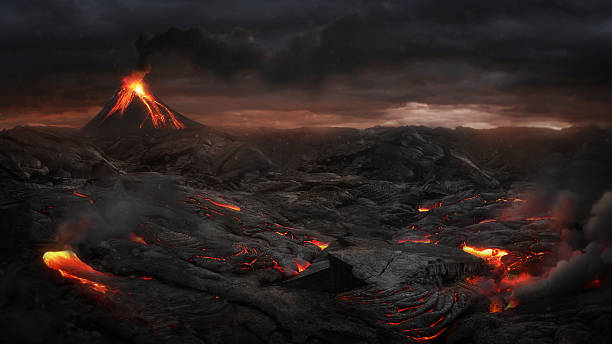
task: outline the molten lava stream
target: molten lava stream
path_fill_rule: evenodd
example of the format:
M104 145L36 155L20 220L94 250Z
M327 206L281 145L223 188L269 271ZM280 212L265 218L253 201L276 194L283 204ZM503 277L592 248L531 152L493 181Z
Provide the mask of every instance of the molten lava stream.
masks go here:
M241 210L241 208L240 207L229 204L226 204L213 201L215 200L210 199L198 194L197 196L211 203L216 206L225 208L240 212Z
M312 240L307 240L303 242L312 244L316 246L321 250L325 250L330 244L329 242L324 242L314 239L310 239Z
M491 298L490 300L489 309L489 313L495 313L500 312L503 310L504 304L503 300L502 300L499 298Z
M427 212L431 211L431 210L442 206L442 202L436 202L431 205L419 205L417 209L419 213L420 212Z
M45 252L42 258L47 267L58 271L63 277L75 280L93 290L100 293L117 292L104 284L96 280L107 278L109 275L103 273L95 270L91 267L79 259L77 255L72 251L68 250L62 251L53 251Z
M293 261L296 265L298 274L302 272L308 268L311 264L310 262L306 261L303 262L305 263L300 264L298 261L294 260Z
M447 328L443 328L443 329L436 333L430 336L416 337L410 336L406 336L409 338L419 342L424 341L430 340L434 339L442 334Z
M500 267L504 264L501 262L501 258L506 255L508 255L507 251L495 248L483 248L481 249L465 245L461 248L465 252L483 259L488 263L496 267Z

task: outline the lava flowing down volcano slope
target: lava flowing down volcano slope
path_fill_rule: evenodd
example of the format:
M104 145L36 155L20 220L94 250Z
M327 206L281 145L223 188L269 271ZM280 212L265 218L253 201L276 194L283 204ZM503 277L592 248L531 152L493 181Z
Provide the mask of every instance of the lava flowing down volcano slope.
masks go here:
M171 109L160 101L148 90L148 86L143 81L144 73L140 72L135 72L123 78L121 87L96 117L93 118L85 127L85 129L92 130L107 130L130 131L141 129L150 129L179 130L187 128L201 127L201 125L187 118L175 111Z

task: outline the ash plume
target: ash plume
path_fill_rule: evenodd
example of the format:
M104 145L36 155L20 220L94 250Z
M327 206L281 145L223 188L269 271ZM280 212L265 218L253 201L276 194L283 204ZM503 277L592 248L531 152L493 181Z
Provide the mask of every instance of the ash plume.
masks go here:
M351 11L324 24L297 31L286 39L285 43L269 49L256 41L252 32L244 28L236 28L232 32L223 34L208 32L198 28L182 29L173 27L162 33L146 37L141 35L136 42L139 58L140 68L146 69L153 54L172 53L183 55L198 69L207 69L222 77L229 77L241 70L249 70L260 74L264 80L273 83L288 83L306 81L319 81L330 75L352 73L362 68L390 66L411 63L454 61L468 64L482 69L511 72L521 70L524 74L502 86L511 91L521 87L550 87L550 80L588 85L601 85L603 76L610 74L609 61L593 51L584 47L582 40L572 34L567 36L563 46L555 46L545 35L532 37L526 41L556 58L543 63L534 59L533 55L514 48L514 39L527 39L521 33L510 30L503 39L482 28L472 19L456 17L437 17L438 10L427 5L406 5L397 3L372 5L363 10ZM427 25L408 19L421 11ZM498 13L482 8L481 18ZM559 55L557 49L570 49L576 53ZM434 24L437 19L442 25Z
M150 71L150 58L153 54L162 53L174 53L185 57L197 68L206 68L211 70L219 76L226 78L230 77L239 70L255 68L260 64L263 57L263 53L259 45L254 42L252 35L248 30L237 28L229 34L223 35L214 34L196 29L190 29L184 30L176 28L171 28L165 33L147 37L140 35L135 44L139 54L139 70Z
M204 69L209 70L218 76L229 79L238 71L255 71L265 80L271 83L318 82L330 75L354 72L359 68L375 64L387 65L404 61L414 55L415 51L407 48L405 32L398 34L391 31L384 24L385 16L379 16L381 12L368 15L351 15L343 17L322 27L297 34L288 39L284 46L274 50L267 50L255 40L253 35L248 29L236 28L228 34L215 34L195 28L187 29L171 28L164 33L150 36L140 35L135 44L139 54L139 70L149 71L151 67L150 60L153 55L173 53L185 57L197 70Z
M206 69L223 78L229 78L239 71L243 70L254 71L269 83L316 82L330 75L354 72L360 68L375 64L386 65L402 62L414 56L418 50L422 55L426 49L408 49L415 43L410 41L408 32L395 33L384 25L390 13L377 11L376 13L348 15L321 27L291 36L284 45L277 49L266 49L254 39L253 33L243 28L236 28L228 34L215 34L195 28L187 29L171 28L164 33L150 36L140 35L135 44L139 54L139 70L150 70L150 58L156 54L174 53L185 57L197 70Z
M583 250L576 250L572 252L569 258L559 261L545 278L523 286L515 290L514 296L522 300L552 295L562 295L569 292L579 290L592 281L606 274L610 269L612 262L612 251L609 246L612 238L612 192L606 192L603 196L593 207L591 212L592 216L588 221L584 229L585 238L590 241Z

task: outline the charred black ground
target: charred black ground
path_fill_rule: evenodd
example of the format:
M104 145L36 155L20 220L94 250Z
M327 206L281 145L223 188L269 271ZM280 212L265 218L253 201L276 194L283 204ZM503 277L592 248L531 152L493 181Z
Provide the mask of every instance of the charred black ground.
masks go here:
M1 218L0 265L0 327L4 340L17 343L160 343L401 343L424 342L472 343L609 343L612 314L607 244L609 207L604 193L612 188L611 131L593 127L558 130L524 128L483 130L412 127L356 129L312 128L285 130L196 127L189 130L92 133L74 129L20 127L0 133ZM82 275L106 287L101 290L49 268L42 259L44 253L69 248L94 270ZM496 261L484 261L461 250L464 245L508 251ZM522 274L540 277L532 289L523 289L517 306L511 295L518 287L507 284ZM569 264L554 267L564 258Z

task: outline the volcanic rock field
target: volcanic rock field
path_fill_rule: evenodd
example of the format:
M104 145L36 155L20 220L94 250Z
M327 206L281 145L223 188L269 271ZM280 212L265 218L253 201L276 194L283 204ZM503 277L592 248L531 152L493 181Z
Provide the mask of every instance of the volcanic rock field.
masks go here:
M612 190L612 131L591 127L563 129L505 128L487 130L414 127L356 129L334 128L307 128L287 130L201 127L178 130L149 130L122 134L53 127L18 127L0 132L0 229L0 314L1 342L12 343L470 343L612 343L612 297L605 239L591 237L594 211L605 206L605 191ZM567 275L562 269L589 258L596 244L602 257Z

